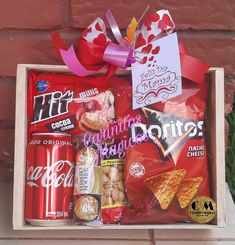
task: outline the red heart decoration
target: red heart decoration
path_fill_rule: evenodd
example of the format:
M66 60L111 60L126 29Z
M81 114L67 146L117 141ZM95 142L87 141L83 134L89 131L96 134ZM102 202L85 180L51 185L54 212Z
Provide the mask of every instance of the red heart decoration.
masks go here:
M88 33L90 33L92 29L90 28L92 27L88 28L82 33L83 38L84 37L86 37Z
M158 54L160 50L160 46L156 46L156 48L152 50L151 54L152 53L153 54Z
M160 18L159 14L155 13L153 13L148 17L150 18L152 22L157 22Z
M148 43L152 41L153 40L155 36L152 34L150 34L148 38Z
M141 60L141 64L145 64L147 61L147 57L146 56Z
M100 24L97 22L95 26L95 29L99 31L102 31Z
M146 25L147 29L147 31L151 31L151 25Z
M98 45L102 46L106 45L107 40L105 35L102 33L97 36L99 37L96 37L93 41L93 43Z
M152 48L152 44L148 44L148 45L142 48L141 52L144 53L148 53L146 54L150 53L150 52Z
M153 23L151 22L157 22L160 18L160 16L156 13L152 13L152 15L151 13L145 21L145 25L148 26L149 26Z
M147 26L147 31L151 31L151 25L147 25L146 28Z
M164 14L162 18L162 20L160 20L158 24L158 28L162 30L168 30L173 28L174 26L174 24L171 20L169 16L170 15Z
M146 45L146 42L144 38L143 37L142 33L140 33L137 39L136 44L136 48Z
M149 59L149 61L153 61L154 60L154 56L151 56Z

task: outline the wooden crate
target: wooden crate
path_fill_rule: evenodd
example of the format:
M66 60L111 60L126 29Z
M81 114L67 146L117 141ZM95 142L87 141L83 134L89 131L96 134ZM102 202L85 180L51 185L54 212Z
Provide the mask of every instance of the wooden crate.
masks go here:
M210 174L212 197L215 201L217 205L217 216L215 225L209 224L190 224L184 223L180 224L130 225L105 225L100 229L211 229L225 227L225 156L224 133L224 73L223 68L211 68L208 73L209 78L211 83L210 88L208 106L208 114L207 124L209 125L210 131L207 136L209 139L209 146L207 150L209 154ZM66 66L19 64L17 70L16 99L15 139L15 154L14 177L13 206L13 228L16 230L67 230L88 229L92 229L91 227L83 226L74 226L70 225L53 227L39 227L27 225L24 219L25 183L26 151L27 139L26 140L27 130L27 112L26 108L27 90L27 79L28 71L32 69L45 72L67 73L69 72Z

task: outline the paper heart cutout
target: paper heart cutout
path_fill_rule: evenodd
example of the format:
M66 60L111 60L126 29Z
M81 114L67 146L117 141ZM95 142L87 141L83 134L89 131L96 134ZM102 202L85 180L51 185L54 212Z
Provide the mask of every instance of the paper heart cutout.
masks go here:
M152 22L157 22L160 18L159 14L156 13L152 13L149 17Z
M102 33L97 36L99 37L96 37L93 41L93 43L98 45L102 46L106 45L107 41L106 36Z
M147 57L146 56L141 60L141 64L145 64L147 61Z
M152 25L151 24L154 22L157 22L160 18L159 14L155 13L152 13L152 15L151 13L145 21L144 23L146 26L148 31L148 27Z
M151 56L149 59L149 61L153 61L154 60L154 56Z
M168 32L169 31L173 28L174 28L174 24L169 16L170 15L164 14L161 20L159 21L158 26L159 29L164 30Z
M156 54L158 54L160 50L160 46L156 46L152 51L151 53L155 55Z
M151 31L152 27L151 29L151 25L147 25L147 27L146 25L147 31Z
M150 34L148 38L148 43L152 41L153 40L155 36L152 34Z
M146 45L146 42L144 38L143 37L142 33L140 33L137 39L136 44L136 48Z
M97 22L95 26L95 29L98 31L102 31L100 24Z
M152 44L148 44L148 45L143 47L141 51L142 53L146 53L149 54L152 48Z

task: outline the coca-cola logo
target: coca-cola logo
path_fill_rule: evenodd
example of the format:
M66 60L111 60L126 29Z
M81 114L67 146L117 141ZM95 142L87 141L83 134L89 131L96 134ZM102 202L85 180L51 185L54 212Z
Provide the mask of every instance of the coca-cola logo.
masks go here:
M39 187L41 186L46 188L51 186L55 188L57 188L61 186L66 187L73 187L73 182L74 164L69 161L66 161L60 160L54 163L53 163L49 166L44 167L42 166L31 166L27 168L26 185L32 186ZM67 166L68 170L64 171Z

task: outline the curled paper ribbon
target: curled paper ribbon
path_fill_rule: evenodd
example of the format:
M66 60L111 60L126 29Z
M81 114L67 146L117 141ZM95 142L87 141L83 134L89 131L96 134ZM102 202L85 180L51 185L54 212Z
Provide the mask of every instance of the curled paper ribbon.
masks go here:
M106 13L106 17L109 23L114 36L118 42L118 44L114 43L110 41L106 34L106 28L103 21L98 17L85 31L79 39L79 60L72 45L66 50L60 37L59 33L54 33L52 36L53 41L58 52L62 58L64 62L72 72L79 76L87 76L96 73L106 66L110 67L110 65L117 67L126 68L132 63L136 61L133 58L133 49L129 43L121 37L121 33L113 16L109 9Z
M130 44L124 39L123 39L119 28L110 9L106 11L105 16L108 22L112 32L116 40L120 45L131 48Z
M118 67L125 68L127 68L130 64L135 62L135 60L133 57L133 50L129 48L123 47L123 46L112 43L108 45L104 52L103 59L105 61Z
M84 67L80 62L77 57L75 53L74 47L71 45L68 50L66 50L60 49L60 54L63 59L64 62L74 74L81 76L88 76L94 74L94 71L90 71L85 68Z
M138 61L135 53L135 49L142 47L143 50L147 50L149 44L155 40L172 33L175 29L175 25L170 14L167 10L160 10L150 14L145 20L143 24L139 30L137 29L138 25L137 21L133 18L127 33L127 39L124 39L121 34L120 30L110 10L108 10L105 15L117 43L112 42L107 35L106 27L102 19L98 18L86 29L78 40L78 53L76 54L72 44L67 50L58 32L51 35L57 51L64 62L73 73L79 76L88 76L96 73L106 68L108 71L108 75L114 73L117 67L125 69L133 63ZM195 82L200 83L204 80L204 75L210 66L187 54L186 49L180 44L180 55L182 76Z

